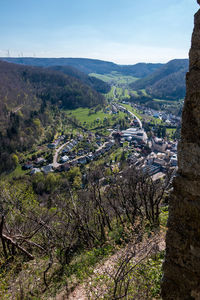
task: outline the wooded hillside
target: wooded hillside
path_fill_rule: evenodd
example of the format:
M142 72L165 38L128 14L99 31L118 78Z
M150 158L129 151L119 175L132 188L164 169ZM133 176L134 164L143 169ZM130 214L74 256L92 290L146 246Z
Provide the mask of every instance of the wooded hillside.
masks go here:
M23 151L33 146L36 139L41 136L44 129L47 125L52 125L53 111L57 108L71 109L79 107L91 107L104 103L104 97L78 79L52 70L18 65L5 62L0 62L0 172L12 168L13 163L11 155L17 151Z
M171 99L173 100L183 98L185 95L185 76L188 69L188 59L176 59L169 62L156 71L150 75L135 82L131 84L131 87L137 90L144 89L152 96L158 98Z

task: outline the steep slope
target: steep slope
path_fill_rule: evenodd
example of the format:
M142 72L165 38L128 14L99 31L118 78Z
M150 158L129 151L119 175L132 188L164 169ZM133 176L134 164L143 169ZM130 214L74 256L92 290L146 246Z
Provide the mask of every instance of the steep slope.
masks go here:
M53 129L53 124L56 108L66 108L71 109L79 107L90 107L104 104L104 97L78 79L64 74L63 73L45 69L19 65L0 61L0 173L5 170L9 170L13 165L12 158L12 153L21 152L32 147L36 140L42 137L46 126L50 125Z
M93 59L81 58L34 58L30 57L22 58L8 58L2 57L4 58L0 58L2 60L15 63L27 65L38 66L48 67L57 66L70 66L74 67L80 71L87 74L92 73L104 74L108 74L114 71L121 73L123 75L130 75L136 77L144 77L150 74L154 71L160 68L162 64L141 63L133 65L119 65L111 62Z
M53 66L48 68L51 70L53 70L61 72L65 74L76 78L81 80L83 82L88 85L92 88L98 92L103 93L105 93L104 94L109 92L111 88L108 84L99 79L88 75L71 66Z
M77 78L52 70L48 70L43 68L38 68L18 65L0 61L0 103L1 107L6 104L9 110L21 105L33 107L33 98L36 97L39 104L41 100L50 100L54 104L60 102L62 106L69 108L73 108L81 106L85 106L88 107L100 104L104 101L103 97Z
M185 75L188 69L188 59L177 59L169 62L158 70L157 70L152 74L131 84L131 87L138 90L141 89L145 89L151 96L159 98L170 99L177 99L185 97Z

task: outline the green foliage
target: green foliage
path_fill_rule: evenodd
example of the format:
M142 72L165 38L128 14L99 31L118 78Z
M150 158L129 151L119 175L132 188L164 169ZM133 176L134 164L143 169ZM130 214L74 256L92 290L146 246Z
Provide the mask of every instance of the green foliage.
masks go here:
M56 190L59 185L60 181L60 176L57 174L50 173L46 175L45 175L41 172L37 173L32 176L32 185L35 192L36 193L41 195L44 193L48 193L48 194L52 193Z
M26 177L7 183L3 181L0 190L0 207L6 216L7 233L11 232L18 242L38 260L40 260L43 266L32 264L35 276L34 285L32 281L32 275L27 276L27 294L31 291L35 296L43 295L44 287L44 271L49 263L51 266L46 275L46 280L51 296L56 287L61 286L65 283L82 281L89 276L93 276L94 265L99 262L130 241L133 236L133 229L137 226L144 227L146 220L144 216L145 211L143 202L136 201L139 197L138 190L139 186L144 183L144 178L140 178L134 169L129 168L123 177L117 175L120 169L109 171L106 178L102 164L99 168L94 164L88 172L84 170L87 176L87 181L84 189L80 189L82 175L79 167L74 167L68 172L49 174L38 173L30 177ZM134 274L130 273L131 279L137 275L134 284L135 290L129 290L131 295L137 292L136 285L140 286L144 296L146 292L156 295L158 287L157 265L150 261L152 268L151 272L149 267L145 273L148 289L144 289L142 282L138 277L144 275L144 266ZM13 273L9 281L9 286L12 290L16 289L17 281ZM107 280L109 295L108 299L112 299L113 284L111 279ZM27 255L17 250L12 256L22 257L23 261L27 260ZM122 149L118 148L115 154L116 160L122 156ZM103 176L107 182L106 186L101 183ZM5 256L3 250L0 245L0 256ZM144 187L148 193L149 180ZM14 288L11 287L11 281L14 282ZM150 205L145 210L150 211ZM155 202L155 195L151 194ZM156 188L156 196L159 188ZM139 228L136 234L140 234ZM154 279L156 286L152 283ZM135 262L131 261L130 266ZM4 279L6 274L2 274ZM25 265L22 261L21 266Z
M160 219L160 225L166 228L167 228L168 214L169 216L168 206L165 206L161 208Z
M18 157L15 153L14 155L13 153L12 158L14 166L15 167L18 165L19 161Z
M117 263L110 268L110 272L103 272L95 274L95 278L92 283L88 288L89 292L93 294L94 299L102 298L103 299L134 299L138 300L143 299L161 299L160 292L160 287L162 275L162 265L164 257L164 252L159 252L155 254L141 262L135 262L133 257L132 261L126 262L126 258L119 259ZM104 287L102 291L102 286Z
M37 119L39 118L35 119L34 118L33 123L35 127L40 127L41 125L41 123L39 119Z
M76 256L70 264L70 265L66 267L65 271L66 277L74 275L78 278L77 279L81 281L86 278L93 273L93 269L94 265L101 261L113 253L114 249L111 245L106 245L100 248L94 248L91 250L82 252L82 253Z
M75 177L80 176L81 176L80 168L78 167L74 167L70 169L69 172L67 172L66 176L70 182L73 182L75 178Z
M115 224L112 229L109 233L109 235L108 233L110 240L111 238L111 241L118 245L122 245L124 242L125 240L126 242L128 237L125 231L123 226L116 224ZM130 232L129 233L130 235Z

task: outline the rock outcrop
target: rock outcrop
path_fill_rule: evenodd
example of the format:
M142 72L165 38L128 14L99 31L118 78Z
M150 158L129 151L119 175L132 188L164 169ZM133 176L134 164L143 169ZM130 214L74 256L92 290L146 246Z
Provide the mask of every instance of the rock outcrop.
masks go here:
M181 139L178 149L178 174L174 181L174 189L171 196L169 207L168 231L166 241L166 258L163 266L164 272L162 287L162 296L164 300L179 300L200 299L200 9L195 16L195 24L192 39L192 44L189 56L190 60L189 71L186 76L186 95L182 118L182 128ZM200 4L200 0L196 1Z

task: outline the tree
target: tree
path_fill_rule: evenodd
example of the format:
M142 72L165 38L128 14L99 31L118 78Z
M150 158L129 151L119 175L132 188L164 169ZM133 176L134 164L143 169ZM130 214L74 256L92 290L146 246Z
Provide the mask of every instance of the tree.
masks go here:
M19 160L17 155L15 154L12 155L12 160L14 164L15 168L19 163Z

